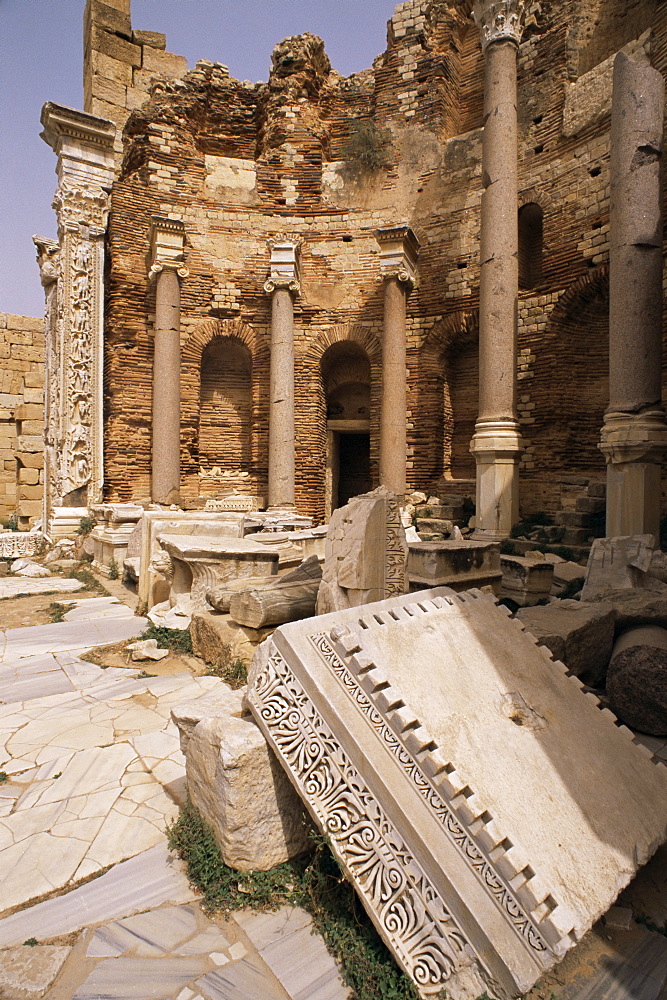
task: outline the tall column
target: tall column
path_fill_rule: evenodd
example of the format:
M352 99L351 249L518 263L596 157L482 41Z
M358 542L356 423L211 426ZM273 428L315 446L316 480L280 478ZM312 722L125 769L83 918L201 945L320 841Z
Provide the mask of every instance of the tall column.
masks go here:
M180 499L180 279L190 274L183 264L185 234L183 222L155 216L151 220L151 277L156 277L155 306L156 310L153 376L151 482L151 494L154 502L168 504L179 503Z
M300 293L298 261L300 242L294 240L279 239L270 241L270 276L264 286L265 292L271 296L271 322L269 422L268 510L295 511L295 438L294 393L294 321L293 296Z
M665 89L662 73L619 52L614 63L611 138L610 283L610 400L602 431L600 447L607 462L607 536L649 533L659 534L661 498L661 464L667 444L667 429L662 401L661 371L662 351L662 215L663 181L662 150Z
M377 280L384 283L384 304L382 350L382 390L380 412L380 443L379 466L380 484L399 496L401 503L406 493L407 415L406 374L406 322L407 298L414 284L419 244L414 232L407 226L376 230L374 235L380 247L380 273Z
M58 221L58 245L36 238L43 280L47 289L47 355L49 367L45 433L47 461L45 529L57 535L60 513L66 522L103 497L103 373L104 243L109 207L109 195L114 175L113 144L116 129L112 122L49 102L42 109L43 138L57 154L58 187L53 202Z
M518 229L517 86L517 51L521 33L522 0L477 0L472 13L480 27L485 63L485 96L482 165L483 187L481 210L479 371L479 414L470 448L476 460L476 537L492 540L507 537L519 515L518 492L518 468L520 440L516 403L517 308L518 290Z

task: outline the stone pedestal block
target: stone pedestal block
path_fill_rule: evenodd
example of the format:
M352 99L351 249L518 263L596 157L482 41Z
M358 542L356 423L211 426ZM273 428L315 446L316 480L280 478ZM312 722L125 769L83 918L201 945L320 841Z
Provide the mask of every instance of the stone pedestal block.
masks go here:
M189 597L193 608L208 608L206 593L226 580L272 575L277 572L279 557L278 551L266 545L257 544L244 538L223 538L210 536L180 535L160 535L159 540L171 559L173 570L169 599L172 607L184 598Z
M143 507L132 504L101 504L92 506L92 511L98 523L91 533L94 547L93 556L93 566L103 575L109 577L115 569L118 575L122 574L130 538L134 531L137 523L144 513Z
M410 590L446 586L457 592L473 588L491 587L495 593L499 592L502 575L500 567L500 552L498 543L452 540L439 542L410 542L407 567Z
M476 459L477 477L477 492L474 537L482 540L495 541L508 537L511 528L519 519L518 467L521 443L518 423L512 418L504 420L478 420L470 449Z
M307 820L300 801L262 733L252 719L227 716L202 719L192 730L187 746L186 759L187 786L191 800L207 823L212 827L225 864L241 871L267 870L307 850L309 845Z
M500 564L502 572L502 581L499 596L511 599L523 607L535 605L549 596L552 586L554 570L553 564L545 560L538 560L501 554L500 559Z

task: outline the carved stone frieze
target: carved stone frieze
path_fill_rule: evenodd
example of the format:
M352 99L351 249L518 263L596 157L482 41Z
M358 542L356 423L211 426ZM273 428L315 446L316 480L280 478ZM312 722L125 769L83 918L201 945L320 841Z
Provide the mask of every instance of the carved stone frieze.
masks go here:
M522 21L525 5L524 0L475 0L473 8L473 16L480 29L482 47L484 51L492 42L509 40L519 44L521 40L522 28Z
M248 703L256 720L349 877L382 937L424 998L444 990L452 1000L472 1000L492 988L494 995L513 996L524 992L582 936L617 897L620 855L623 859L624 885L663 839L667 814L667 772L653 765L582 688L491 597L474 590L461 595L443 588L386 600L282 626L256 654L249 679ZM579 766L585 745L604 766L588 777ZM659 814L648 819L641 805L647 796L662 803ZM597 824L595 846L591 854L590 824Z
M88 185L80 184L64 179L56 192L52 204L58 218L59 229L77 231L82 226L88 230L90 236L101 236L106 230L110 203L110 198L107 192L97 185Z

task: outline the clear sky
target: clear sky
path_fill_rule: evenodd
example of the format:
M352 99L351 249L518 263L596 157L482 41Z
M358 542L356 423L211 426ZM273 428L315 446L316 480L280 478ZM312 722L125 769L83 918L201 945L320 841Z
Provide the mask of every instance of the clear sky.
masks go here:
M0 312L42 316L44 303L31 235L56 238L55 214L50 206L56 185L54 152L39 138L41 107L47 100L82 109L82 37L85 0L0 0ZM187 57L191 68L201 58L225 63L234 77L256 81L267 80L272 49L283 37L309 31L322 37L333 68L345 75L367 68L386 45L386 23L393 13L396 0L132 0L133 28L166 32L168 50Z

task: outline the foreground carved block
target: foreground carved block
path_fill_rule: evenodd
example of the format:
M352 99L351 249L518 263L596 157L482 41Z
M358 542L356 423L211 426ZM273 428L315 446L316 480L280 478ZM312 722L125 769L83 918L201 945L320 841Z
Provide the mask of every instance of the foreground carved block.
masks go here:
M445 989L452 1000L474 1000L484 992L504 999L524 992L586 932L664 839L667 820L667 771L650 760L580 686L489 596L474 591L458 595L443 588L411 595L280 627L255 655L248 690L249 706L317 824L327 835L384 940L425 998Z

